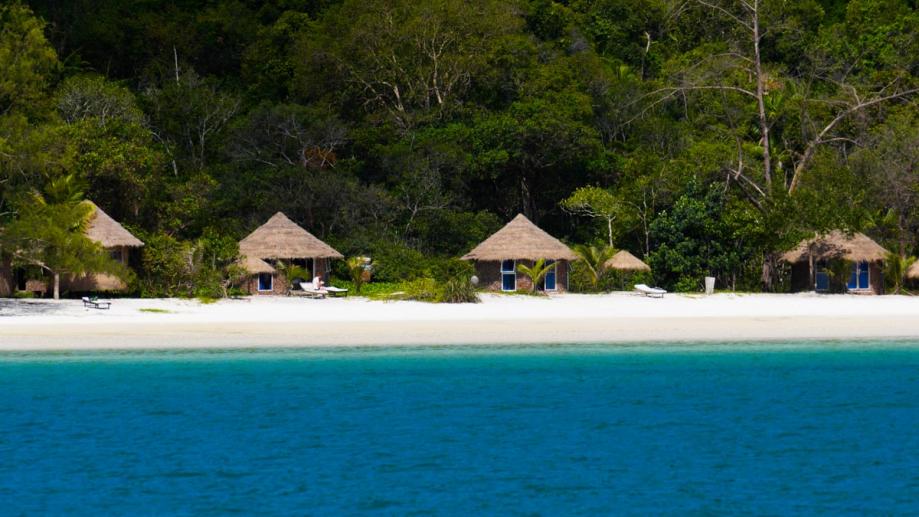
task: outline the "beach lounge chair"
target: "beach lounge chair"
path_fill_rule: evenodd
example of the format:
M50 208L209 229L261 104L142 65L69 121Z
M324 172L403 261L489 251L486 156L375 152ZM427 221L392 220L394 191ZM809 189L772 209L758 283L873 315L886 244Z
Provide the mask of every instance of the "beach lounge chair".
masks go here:
M100 301L95 297L82 297L82 301L85 308L89 308L103 310L108 310L111 306L111 302L107 301Z
M651 287L644 284L635 284L634 287L635 291L647 297L653 297L662 298L668 292L664 289Z
M329 295L333 297L338 296L347 296L348 290L347 288L340 288L332 286L327 286L324 288L329 294Z
M321 299L326 297L330 292L323 287L316 287L314 283L302 282L300 283L301 291L291 291L291 294L313 298L317 298Z

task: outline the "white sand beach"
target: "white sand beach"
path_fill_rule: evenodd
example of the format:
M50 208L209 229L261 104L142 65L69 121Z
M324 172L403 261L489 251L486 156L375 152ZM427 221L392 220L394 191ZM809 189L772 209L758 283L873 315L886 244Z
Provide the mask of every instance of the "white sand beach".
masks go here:
M549 297L483 295L483 303L460 305L370 301L357 297L321 300L281 297L256 297L205 304L192 300L162 299L116 299L109 311L85 309L79 300L0 300L0 350L74 349L323 346L617 343L700 341L758 341L806 339L919 338L919 297L796 294L792 295L749 294L669 295L663 299L642 298L628 292L603 295L566 294Z

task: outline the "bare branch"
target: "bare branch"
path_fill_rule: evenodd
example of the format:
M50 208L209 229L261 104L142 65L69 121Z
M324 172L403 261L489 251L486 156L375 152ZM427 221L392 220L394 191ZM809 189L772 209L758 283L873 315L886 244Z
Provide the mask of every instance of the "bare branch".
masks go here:
M851 115L866 108L888 101L906 97L919 92L919 87L901 92L860 102L841 112L827 124L823 128L807 145L795 169L789 189L789 193L793 193L797 188L804 170L814 155L818 146L829 141L823 138L841 122Z

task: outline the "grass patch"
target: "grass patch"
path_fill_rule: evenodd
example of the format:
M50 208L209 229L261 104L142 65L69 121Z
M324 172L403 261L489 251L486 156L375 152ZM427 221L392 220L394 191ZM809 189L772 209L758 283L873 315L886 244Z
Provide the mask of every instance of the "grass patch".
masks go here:
M398 283L382 282L375 282L365 283L362 285L360 294L356 293L352 281L336 280L329 284L337 287L349 289L348 296L358 296L365 297L369 299L381 300L390 299L392 294L402 290L402 284Z
M140 307L139 312L149 313L164 314L168 314L172 313L172 311L156 308L141 308Z

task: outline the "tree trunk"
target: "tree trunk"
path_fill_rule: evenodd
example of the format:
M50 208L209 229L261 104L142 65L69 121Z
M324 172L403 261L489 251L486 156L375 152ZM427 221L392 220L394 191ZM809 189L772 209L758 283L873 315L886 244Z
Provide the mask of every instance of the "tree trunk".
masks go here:
M608 230L608 235L609 247L613 248L613 237L612 222L612 218L608 218L607 220Z
M60 273L53 273L53 296L54 300L60 300Z
M762 274L761 280L765 291L774 293L777 273L776 256L772 253L767 253L764 257L763 261Z
M764 170L764 178L768 193L772 180L769 125L765 108L765 78L763 74L760 53L760 36L758 1L754 2L753 24L754 62L757 84L756 95L763 150Z

